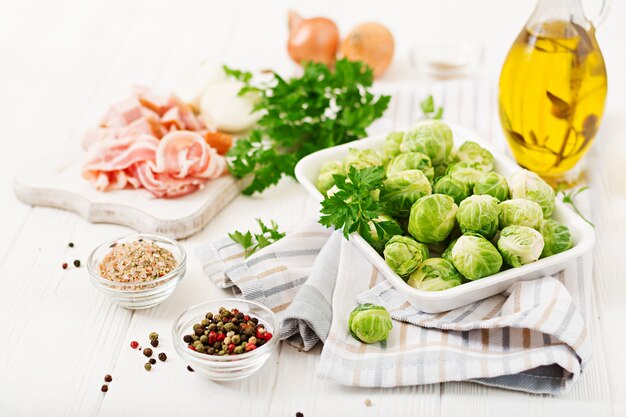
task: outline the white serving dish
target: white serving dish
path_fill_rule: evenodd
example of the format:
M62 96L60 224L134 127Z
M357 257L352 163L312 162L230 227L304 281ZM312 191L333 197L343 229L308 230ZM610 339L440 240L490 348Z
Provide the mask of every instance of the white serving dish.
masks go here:
M419 290L409 286L389 267L381 256L357 233L350 234L350 240L360 251L385 277L393 286L406 295L415 306L424 312L437 313L450 310L486 298L504 291L517 281L534 279L555 274L591 249L595 240L594 231L590 226L561 202L557 200L554 216L555 220L567 225L571 232L574 244L572 248L564 252L517 268L513 268L484 278L441 291L433 292ZM297 179L313 197L319 201L323 201L323 196L315 186L319 170L322 164L330 160L341 160L347 155L349 148L367 149L365 148L382 149L386 135L377 135L342 145L318 151L302 159L295 168L295 174ZM453 132L454 142L457 147L467 140L475 141L493 153L495 161L495 171L506 176L521 168L515 162L495 152L490 145L481 141L476 132L448 122Z

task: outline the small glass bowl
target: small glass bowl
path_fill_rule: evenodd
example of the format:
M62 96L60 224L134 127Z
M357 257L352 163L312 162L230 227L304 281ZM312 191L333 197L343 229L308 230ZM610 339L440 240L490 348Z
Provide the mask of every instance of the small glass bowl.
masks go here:
M412 66L417 70L420 75L426 79L437 80L444 80L467 77L475 74L481 67L484 57L484 49L482 43L477 40L469 38L458 39L444 41L440 41L424 43L413 45L410 51L410 61Z
M107 296L114 302L123 307L130 309L146 309L158 305L170 296L184 276L186 271L186 252L182 245L174 240L163 236L141 233L137 233L113 240L102 244L94 249L87 261L87 266L92 283L96 288ZM151 241L172 252L178 264L171 272L155 280L138 283L130 283L112 281L102 277L99 272L99 264L114 245L138 240Z
M173 325L172 332L174 347L178 355L196 371L212 380L219 381L228 381L246 378L259 370L272 355L279 344L280 326L276 315L267 307L259 303L243 299L227 298L205 302L191 307L181 314ZM220 307L231 309L235 308L244 313L257 318L273 336L267 343L256 349L242 354L221 356L204 354L191 350L183 339L185 335L193 333L193 325L200 322L208 312L216 313Z

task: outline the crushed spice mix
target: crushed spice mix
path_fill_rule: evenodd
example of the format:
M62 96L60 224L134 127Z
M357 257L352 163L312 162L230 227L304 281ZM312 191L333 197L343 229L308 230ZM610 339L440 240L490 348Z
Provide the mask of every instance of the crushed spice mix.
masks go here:
M136 282L148 282L159 278L167 274L176 268L177 262L172 252L167 249L160 246L153 242L143 240L119 244L112 247L110 252L102 259L99 265L99 269L100 275L104 278L112 281L129 283Z

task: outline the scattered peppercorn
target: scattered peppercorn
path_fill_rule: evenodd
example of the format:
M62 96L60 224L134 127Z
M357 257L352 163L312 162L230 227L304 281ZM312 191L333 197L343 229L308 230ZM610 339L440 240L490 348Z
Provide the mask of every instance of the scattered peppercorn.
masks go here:
M110 374L106 374L108 375L105 375L104 380L106 382L111 382L112 380L112 376Z
M155 340L151 340L150 343L152 347L157 347L159 343L158 339L153 339Z
M74 247L74 243L73 242L69 242L68 245L69 247L73 248Z
M159 337L158 333L154 332L152 332L149 334L149 338L152 342L152 340L157 340Z
M167 359L167 355L163 352L162 352L158 354L158 357L160 361L165 362Z
M108 390L108 386L109 385L106 384L102 385L101 390L101 391L106 393Z
M296 412L296 417L304 417L303 413L301 412Z
M74 266L78 268L78 266L79 268L81 264L80 260L77 259L73 261Z
M365 405L368 407L372 405L372 402L369 398L365 400Z
M68 265L67 263L63 263L62 266L63 269L67 269Z
M143 354L147 357L151 357L153 353L152 349L148 348L146 348L143 350Z
M152 365L156 364L156 359L152 358L150 358L149 361L150 364Z
M187 365L187 370L190 372L195 372L194 370L191 366Z
M139 346L139 342L137 342L133 340L134 341L130 342L130 347L134 349L137 349L137 346Z
M145 363L144 365L144 369L147 371L151 371L152 366L151 365L150 363Z

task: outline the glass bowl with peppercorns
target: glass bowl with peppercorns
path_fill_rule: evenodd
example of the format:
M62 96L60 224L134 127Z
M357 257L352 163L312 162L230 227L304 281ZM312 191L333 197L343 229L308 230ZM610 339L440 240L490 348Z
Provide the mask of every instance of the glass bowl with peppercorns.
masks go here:
M87 265L92 284L114 302L123 307L130 309L145 309L158 305L170 296L184 276L186 271L186 253L182 245L174 240L163 236L141 233L136 233L104 243L94 249L87 261Z
M191 307L181 314L174 324L172 332L176 352L193 370L213 380L224 381L241 379L250 376L260 369L277 349L280 329L276 315L267 307L262 304L244 299L230 298L205 302Z

